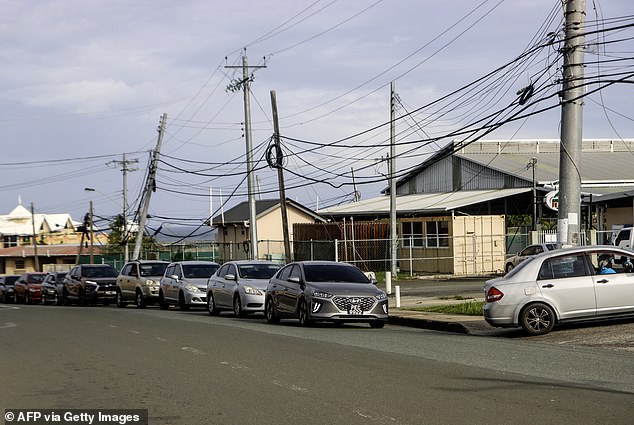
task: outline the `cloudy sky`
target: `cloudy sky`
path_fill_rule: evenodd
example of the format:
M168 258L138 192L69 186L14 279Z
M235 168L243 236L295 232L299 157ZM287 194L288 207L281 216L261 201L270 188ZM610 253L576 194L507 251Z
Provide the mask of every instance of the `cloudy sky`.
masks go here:
M456 0L449 2L418 0L280 0L254 1L78 0L40 1L0 0L1 109L0 214L7 214L20 201L42 213L70 212L77 221L87 211L89 200L93 200L96 215L105 219L122 210L122 161L124 153L134 171L128 173L128 203L133 211L137 208L151 150L156 145L161 114L168 114L156 187L150 209L153 227L160 222L199 224L220 206L221 199L228 207L246 199L243 92L227 88L242 77L242 55L246 55L252 77L251 90L252 136L259 199L276 197L277 174L265 164L266 150L273 132L270 92L276 90L289 197L313 209L351 200L355 182L363 199L378 196L385 185L385 158L389 149L390 82L395 81L396 95L398 169L405 172L448 140L558 138L560 115L556 95L561 63L559 52L563 14L559 0ZM634 71L633 11L631 0L587 1L588 40L586 72L593 80L584 105L584 138L634 138L633 84L607 84ZM530 85L536 94L519 109L517 91ZM490 133L477 130L487 123Z

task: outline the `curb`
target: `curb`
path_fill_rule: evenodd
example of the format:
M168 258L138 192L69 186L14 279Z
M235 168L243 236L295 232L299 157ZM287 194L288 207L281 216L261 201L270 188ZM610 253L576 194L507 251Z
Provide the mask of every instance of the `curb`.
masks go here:
M388 323L395 325L434 330L443 331L466 334L470 333L468 328L464 324L457 322L433 320L429 319L416 317L392 316L388 316Z

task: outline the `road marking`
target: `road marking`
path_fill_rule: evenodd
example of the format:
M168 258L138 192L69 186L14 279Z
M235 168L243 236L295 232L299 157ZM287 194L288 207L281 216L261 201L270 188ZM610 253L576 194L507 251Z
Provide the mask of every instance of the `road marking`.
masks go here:
M306 388L301 387L293 384L288 384L277 381L271 381L272 384L282 388L288 389L288 390L305 394L309 392L310 391Z
M193 347L189 347L185 346L186 347L181 347L181 350L192 353L192 354L197 355L202 355L207 354L201 350L197 349Z
M162 338L160 337L156 337L157 340L163 342L167 342L167 339Z
M251 369L247 366L231 362L230 362L223 361L219 363L224 366L229 366L233 369L240 369L245 370L249 370Z
M0 325L0 328L13 328L18 326L15 323L11 322L6 322L2 325Z
M2 305L0 305L0 309L13 310L20 310L21 308L16 306Z

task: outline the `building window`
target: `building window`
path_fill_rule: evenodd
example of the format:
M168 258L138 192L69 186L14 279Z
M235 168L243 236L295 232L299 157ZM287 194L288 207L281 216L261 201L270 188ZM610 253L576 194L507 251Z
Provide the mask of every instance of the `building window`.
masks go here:
M448 221L431 221L426 223L426 246L432 248L449 247L449 225Z
M421 222L403 222L402 226L403 246L407 247L411 246L416 247L423 247L423 226Z
M14 235L7 235L3 237L3 245L5 248L18 246L18 237Z
M25 261L23 260L16 260L15 264L16 270L24 270L25 268Z

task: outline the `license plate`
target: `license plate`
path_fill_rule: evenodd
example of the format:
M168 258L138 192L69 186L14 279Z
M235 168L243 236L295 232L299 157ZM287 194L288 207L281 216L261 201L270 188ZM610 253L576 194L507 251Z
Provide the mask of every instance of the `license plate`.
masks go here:
M363 311L359 305L351 305L349 310L348 313L348 314L353 315L362 315L363 313Z
M105 294L108 295L116 295L116 292L114 291L106 291Z

